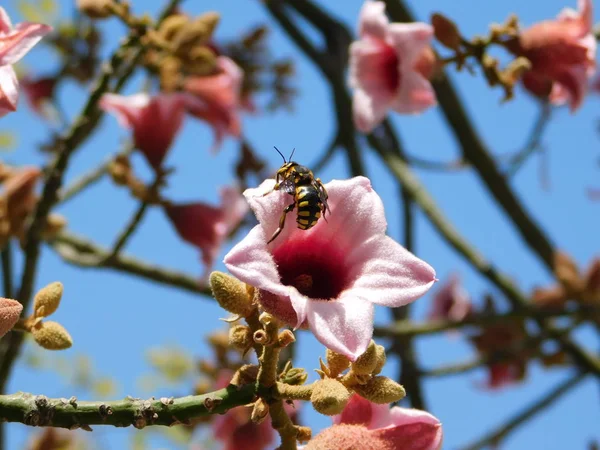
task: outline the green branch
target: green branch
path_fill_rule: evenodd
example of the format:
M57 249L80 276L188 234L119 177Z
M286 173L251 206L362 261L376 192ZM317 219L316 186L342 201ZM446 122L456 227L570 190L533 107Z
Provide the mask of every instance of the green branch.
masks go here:
M51 245L66 262L83 268L110 269L135 275L148 280L175 287L198 294L211 295L210 288L200 285L199 279L190 275L148 263L130 256L120 254L110 259L110 252L106 249L102 248L87 240L67 232L62 232L52 241Z
M442 320L438 320L422 323L416 323L410 320L400 320L388 326L379 326L374 328L374 336L385 337L409 337L434 334L467 327L484 327L504 323L508 323L516 319L525 319L535 317L542 319L570 316L571 317L584 319L600 312L600 306L588 305L580 305L575 309L564 307L553 309L517 309L504 314L479 314L470 316L460 321Z
M513 431L524 424L558 400L581 382L586 377L587 373L581 373L560 384L537 401L520 412L497 429L487 434L475 442L462 448L462 450L478 450L490 446L496 446Z
M188 396L179 398L143 399L128 397L122 400L110 401L78 401L73 397L69 399L50 399L42 395L34 395L27 393L18 393L10 395L0 395L0 422L17 422L30 426L48 426L72 429L80 428L91 431L90 425L110 425L120 427L134 426L139 429L149 426L172 426L180 424L190 424L192 419L213 414L221 414L232 408L250 403L255 399L255 386L251 384L239 388L231 385L226 388L203 395Z

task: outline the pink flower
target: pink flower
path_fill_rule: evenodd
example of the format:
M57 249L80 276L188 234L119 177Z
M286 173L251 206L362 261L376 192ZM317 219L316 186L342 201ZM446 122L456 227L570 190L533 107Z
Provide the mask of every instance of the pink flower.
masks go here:
M115 114L121 126L133 129L135 147L141 151L149 163L155 170L159 169L165 157L182 125L186 110L191 101L196 102L188 96L180 93L159 94L152 97L144 92L129 96L124 96L113 94L105 94L100 101L100 107L106 111Z
M46 102L51 101L54 95L54 90L56 86L57 79L53 77L49 77L33 78L29 76L25 76L20 81L28 103L31 109L38 114L46 118L46 116L43 108Z
M461 321L470 314L472 310L472 306L470 298L468 294L461 284L458 276L452 275L449 279L435 294L429 316L429 320L444 320Z
M341 414L334 417L334 425L319 434L306 445L305 450L357 450L361 449L378 450L398 449L407 450L437 450L441 448L443 437L442 426L438 419L425 411L396 407L390 408L386 405L377 405L359 396L354 394Z
M41 24L24 22L25 23L19 23L14 28L4 8L0 7L0 118L8 113L16 111L18 100L18 81L12 65L19 61L41 38L53 29L49 26Z
M517 56L524 56L530 60L532 67L523 77L524 87L537 96L548 99L554 104L569 103L571 110L575 111L581 104L588 88L589 80L595 72L596 41L592 33L593 17L591 0L578 0L579 12L569 9L563 10L556 20L549 20L538 23L523 32L506 46Z
M4 298L0 298L0 337L4 336L7 332L11 330L19 319L22 311L22 305L18 301Z
M238 189L230 186L221 189L220 193L221 201L221 206L214 206L203 203L172 204L165 207L166 213L182 239L199 248L202 253L202 260L206 267L206 273L210 270L222 244L227 237L239 224L248 210L248 206Z
M326 220L321 220L312 228L306 231L296 228L294 213L289 214L284 230L274 241L267 245L267 241L276 229L284 207L292 202L292 197L280 190L261 196L273 187L275 180L266 180L259 188L246 190L244 194L259 221L258 225L226 255L224 262L233 275L260 290L262 307L281 319L298 327L307 325L320 342L329 348L354 360L366 350L372 336L374 304L396 307L410 303L425 293L435 282L435 270L384 234L387 226L382 202L366 177L356 177L349 180L335 180L326 185L331 213Z
M488 366L488 380L479 386L489 390L498 390L505 387L523 380L525 376L526 366L524 362L515 360L513 361L493 363Z
M239 138L241 130L239 110L243 108L240 97L243 78L243 72L233 60L224 56L218 56L217 61L218 74L208 76L188 77L184 84L184 89L200 100L187 108L190 114L210 124L213 128L215 136L215 141L211 150L216 151L227 134Z
M384 119L389 109L402 113L419 113L436 104L436 98L432 87L426 76L431 73L431 49L429 45L433 35L433 28L426 23L396 23L390 24L385 14L385 2L367 0L361 9L359 21L359 40L352 43L350 47L350 86L355 89L353 101L353 112L355 125L362 132L370 132Z

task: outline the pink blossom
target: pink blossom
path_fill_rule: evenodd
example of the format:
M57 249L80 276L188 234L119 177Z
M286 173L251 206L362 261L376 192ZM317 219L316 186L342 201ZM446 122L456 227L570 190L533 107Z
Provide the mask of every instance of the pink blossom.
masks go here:
M8 113L16 111L18 100L18 81L12 65L19 61L43 36L50 32L52 28L46 25L26 22L20 23L13 27L11 22L4 8L0 7L0 118Z
M471 313L472 309L472 304L469 295L461 284L458 276L452 275L448 280L435 294L429 316L429 320L442 320L461 321Z
M184 89L195 97L199 101L189 106L188 110L191 115L205 121L213 127L215 139L212 149L213 152L217 150L227 134L236 137L240 137L241 129L239 111L244 107L241 100L241 89L243 78L243 71L233 60L225 56L218 56L217 61L218 74L208 76L188 77L184 84Z
M273 235L285 206L293 201L286 192L276 191L264 196L274 185L275 180L267 180L255 189L247 189L244 194L260 223L226 255L224 262L231 273L241 280L260 289L262 307L286 322L298 327L306 325L323 345L354 360L365 351L373 334L373 313L375 304L391 307L399 307L413 301L425 293L435 282L435 271L426 263L413 255L385 234L387 224L381 200L366 177L356 177L349 180L335 180L325 185L329 196L330 215L307 231L296 228L294 213L290 214L283 232L267 246L267 240Z
M181 238L199 248L202 253L202 260L208 272L211 268L222 244L227 237L239 224L248 210L248 206L236 187L228 186L220 189L221 205L215 206L203 203L170 204L165 207L165 211Z
M543 21L532 26L506 45L515 55L524 56L531 62L532 68L523 75L524 87L537 96L549 99L552 103L557 105L568 103L572 111L576 110L582 103L588 88L589 81L595 72L596 41L592 32L593 17L591 0L578 0L579 12L568 8L560 13L556 20Z
M493 363L488 366L488 379L479 386L488 390L497 390L516 383L524 379L526 366L523 361L516 360L513 361Z
M0 298L0 337L4 336L7 332L11 330L19 319L22 311L22 305L18 301L4 298Z
M124 96L113 94L105 94L100 101L101 108L108 112L115 114L121 126L133 129L135 147L140 150L146 158L148 162L155 170L159 169L165 157L182 125L186 110L192 100L189 96L180 93L162 94L151 96L145 93L141 93L128 96Z
M433 35L433 28L425 23L390 23L385 14L385 3L381 1L373 1L367 0L361 9L359 21L359 40L352 43L350 47L350 86L354 88L353 111L355 125L362 132L370 132L383 120L390 109L405 114L421 112L437 103L432 86L426 77L432 72L431 67L432 63L430 43Z
M47 77L33 78L29 76L25 76L20 81L28 103L31 109L38 114L45 117L44 106L46 102L52 100L57 81L56 77Z
M414 450L437 450L441 448L443 437L442 426L438 419L425 411L396 407L390 408L386 405L376 405L354 393L341 415L334 416L334 425L320 433L306 445L305 450L386 450L391 449Z

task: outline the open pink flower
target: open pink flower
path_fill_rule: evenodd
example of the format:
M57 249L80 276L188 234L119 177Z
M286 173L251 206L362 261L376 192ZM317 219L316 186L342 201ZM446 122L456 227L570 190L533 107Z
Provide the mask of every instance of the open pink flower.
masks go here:
M506 45L516 56L525 56L532 63L532 68L523 75L524 87L537 96L548 99L554 104L568 103L573 112L580 106L588 89L589 81L595 72L596 41L592 32L593 19L592 8L592 0L578 0L579 11L564 9L555 20L543 21L532 26Z
M248 210L248 205L236 187L227 186L220 190L221 206L215 206L203 203L170 204L165 207L165 211L181 238L199 248L202 253L202 260L206 267L206 272L210 271L220 247L230 232L237 227Z
M4 298L0 298L0 337L4 336L6 333L12 329L20 317L22 310L22 305L18 301Z
M370 132L383 120L390 109L400 113L419 113L436 104L436 98L432 86L426 77L431 74L431 49L429 45L433 35L433 28L425 23L390 23L385 14L385 3L381 1L373 1L367 0L361 9L359 21L359 40L352 43L350 49L350 85L355 89L353 101L353 114L356 127L362 132Z
M432 306L429 315L429 320L444 320L461 321L471 313L472 309L472 304L469 295L461 284L459 277L453 274L448 280L434 295Z
M41 38L53 29L49 26L41 24L24 22L20 23L13 27L11 22L4 8L0 7L0 118L8 113L16 111L18 100L18 81L12 65L19 61Z
M100 101L101 108L108 112L115 114L121 126L133 129L135 147L140 150L146 158L149 164L156 170L160 167L182 125L187 106L193 100L184 94L179 93L161 94L151 96L145 93L141 93L128 96L123 96L115 94L105 94Z
M267 180L255 189L249 189L243 192L260 223L225 256L225 264L236 277L260 290L262 306L280 319L297 327L307 325L320 342L329 348L354 360L365 351L372 336L374 304L396 307L410 303L425 293L435 282L435 271L426 263L413 255L385 234L387 225L382 202L366 177L356 177L349 180L334 180L326 185L331 213L327 222L322 219L312 228L306 231L296 228L295 213L289 214L284 230L274 241L267 245L267 241L275 231L284 208L292 202L292 197L284 192L276 191L264 196L274 185L275 180Z
M396 407L390 408L386 405L377 405L359 396L354 394L341 414L334 417L334 425L320 433L305 446L305 450L360 450L364 449L375 450L401 449L406 450L439 450L442 444L443 436L442 426L438 419L425 411Z
M212 148L213 152L217 150L227 134L239 138L241 131L239 112L243 106L241 100L241 89L243 78L243 72L233 60L224 56L218 56L217 61L218 74L208 76L202 76L188 77L184 84L184 89L200 101L189 105L188 111L192 115L210 124L213 128L215 136L215 141Z

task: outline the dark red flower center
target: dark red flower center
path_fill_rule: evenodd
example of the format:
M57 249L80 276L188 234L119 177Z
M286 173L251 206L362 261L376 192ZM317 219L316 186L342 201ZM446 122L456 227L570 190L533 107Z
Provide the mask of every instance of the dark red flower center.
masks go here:
M291 239L283 244L274 251L273 255L278 268L281 281L284 285L293 286L302 294L315 299L335 299L348 285L348 271L344 264L344 255L329 242L321 242L312 237Z

